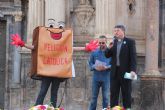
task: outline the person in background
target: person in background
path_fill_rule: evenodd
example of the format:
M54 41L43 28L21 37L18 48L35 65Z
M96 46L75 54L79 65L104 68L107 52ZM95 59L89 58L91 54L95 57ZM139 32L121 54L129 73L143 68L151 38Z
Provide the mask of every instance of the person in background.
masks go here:
M125 80L124 75L126 72L130 73L132 78L134 78L136 75L136 52L135 41L132 39L126 37L125 34L125 27L122 25L116 25L114 28L114 34L115 38L114 40L105 51L105 55L108 59L110 57L112 58L111 65L112 63L111 72L111 80L110 84L111 86L111 90L110 101L111 99L110 105L112 109L115 106L119 105L118 99L119 101L119 94L121 88L122 97L123 101L123 105L126 110L130 110L131 108L131 89L132 91L131 79L126 79Z
M99 48L91 53L89 61L89 65L92 72L93 70L92 85L92 97L90 105L89 110L96 110L97 104L97 100L100 88L102 89L102 103L103 109L108 107L109 106L110 84L110 70L111 66L110 64L111 58L106 58L104 54L107 47L106 45L107 41L107 40L106 36L100 36L98 42L99 40Z

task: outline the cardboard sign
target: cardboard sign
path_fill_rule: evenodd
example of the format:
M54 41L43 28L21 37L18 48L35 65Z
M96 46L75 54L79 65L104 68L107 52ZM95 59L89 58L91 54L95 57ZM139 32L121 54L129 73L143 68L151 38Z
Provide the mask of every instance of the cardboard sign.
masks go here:
M68 78L72 77L72 56L73 52L72 48L73 42L73 34L71 29L64 29L54 28L42 27L38 27L34 29L33 34L33 44L35 49L33 50L32 51L32 70L30 76L46 76L51 77Z

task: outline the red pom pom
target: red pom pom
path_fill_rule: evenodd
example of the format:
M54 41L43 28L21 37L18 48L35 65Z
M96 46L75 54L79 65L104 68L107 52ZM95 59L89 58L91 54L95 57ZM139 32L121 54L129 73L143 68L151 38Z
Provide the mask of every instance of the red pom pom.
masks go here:
M25 44L23 40L22 42L21 36L20 38L19 34L13 34L11 35L12 39L11 37L12 41L11 44L17 46L23 47Z
M85 51L90 52L96 50L98 47L98 40L94 40L90 41L90 43L86 45L85 50Z
M24 41L19 41L18 44L20 47L24 47L25 45Z

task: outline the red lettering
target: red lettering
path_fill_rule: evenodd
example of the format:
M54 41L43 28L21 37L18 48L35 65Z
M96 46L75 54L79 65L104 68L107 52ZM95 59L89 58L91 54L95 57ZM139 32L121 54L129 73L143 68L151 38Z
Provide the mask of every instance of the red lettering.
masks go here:
M66 52L67 54L68 50L68 47L66 45L56 44L51 44L45 43L44 46L44 50L49 51L55 51Z
M69 59L67 58L53 57L44 57L43 60L43 64L56 65L67 65L69 63Z

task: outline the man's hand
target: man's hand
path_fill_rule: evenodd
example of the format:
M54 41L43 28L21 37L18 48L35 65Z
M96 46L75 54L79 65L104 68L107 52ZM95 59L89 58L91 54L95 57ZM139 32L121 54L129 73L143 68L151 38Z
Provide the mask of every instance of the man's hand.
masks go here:
M137 74L133 71L129 72L131 73L131 78L134 79L136 75Z
M98 71L102 71L106 70L105 66L97 66L94 68Z
M113 46L113 42L110 42L109 47L110 48L114 47Z

